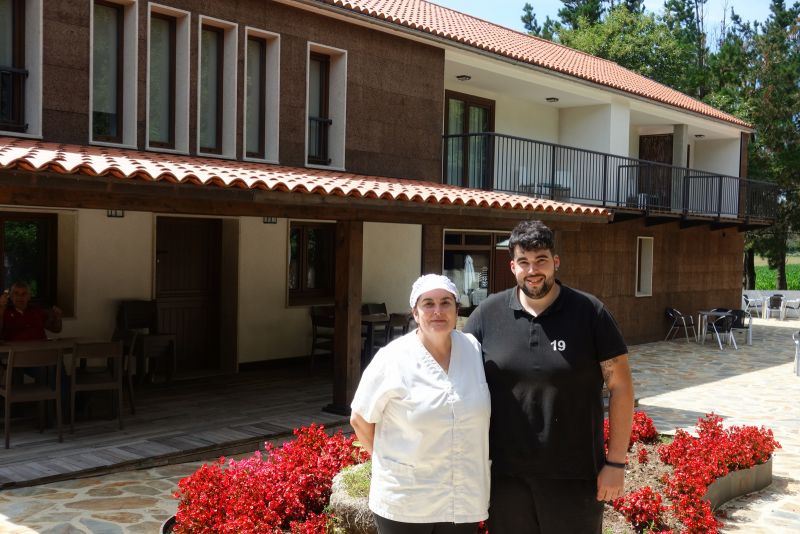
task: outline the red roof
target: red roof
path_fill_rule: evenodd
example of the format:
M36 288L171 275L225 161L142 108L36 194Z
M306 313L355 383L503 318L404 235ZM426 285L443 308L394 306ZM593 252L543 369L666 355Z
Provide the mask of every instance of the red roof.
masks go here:
M606 209L506 193L480 190L420 181L248 162L140 151L118 148L61 144L27 139L0 137L0 169L18 169L35 172L47 171L63 174L80 174L88 176L106 176L123 180L134 179L226 188L253 189L301 194L392 200L424 204L453 205L603 217L609 216Z
M519 61L569 75L622 91L744 127L752 127L748 123L680 92L620 66L614 62L593 56L550 41L506 28L463 13L422 0L316 0L319 2L329 4L391 23L413 29Z

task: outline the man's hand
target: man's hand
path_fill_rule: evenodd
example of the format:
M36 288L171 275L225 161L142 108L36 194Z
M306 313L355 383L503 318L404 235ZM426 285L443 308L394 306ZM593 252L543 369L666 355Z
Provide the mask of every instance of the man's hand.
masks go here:
M63 313L61 309L54 305L51 309L51 313L54 318L58 320L62 318Z
M606 465L601 470L597 478L597 500L610 502L622 496L624 492L624 469L622 469Z

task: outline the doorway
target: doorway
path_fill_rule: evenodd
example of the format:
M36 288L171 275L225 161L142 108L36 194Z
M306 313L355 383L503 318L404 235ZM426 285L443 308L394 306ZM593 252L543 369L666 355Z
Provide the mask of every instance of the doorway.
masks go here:
M159 329L176 334L176 365L178 374L195 374L213 371L218 371L222 368L220 345L220 325L222 225L219 219L158 217L156 227L156 298L159 309Z
M492 136L468 135L494 132L494 101L451 91L446 91L446 137L444 145L444 176L447 184L491 190L493 179L493 140Z
M657 206L668 206L671 198L672 184L672 169L668 167L641 164L639 168L638 185L638 192L645 195L646 207ZM673 161L673 134L652 135L639 136L639 159L671 165ZM638 204L643 204L641 196Z

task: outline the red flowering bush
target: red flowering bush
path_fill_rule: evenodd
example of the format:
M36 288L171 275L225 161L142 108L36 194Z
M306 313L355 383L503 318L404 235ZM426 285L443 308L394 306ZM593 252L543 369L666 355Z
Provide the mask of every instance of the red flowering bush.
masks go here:
M673 503L675 513L691 532L717 533L721 524L713 515L709 502L702 499L712 482L734 470L745 469L766 461L780 444L775 440L772 431L764 428L733 426L726 430L722 425L722 418L712 413L698 420L696 439L684 431L678 430L672 443L659 447L658 453L662 461L673 466L673 475L666 482L666 493Z
M663 532L663 514L668 510L662 503L662 496L658 493L653 491L652 487L646 486L636 491L614 500L612 504L615 509L624 515L627 521L630 522L637 532L644 532L647 528L651 532L659 531Z
M323 426L313 424L294 431L295 439L278 448L266 443L266 455L257 452L251 457L239 461L231 460L224 467L225 459L221 458L214 464L201 466L196 472L180 481L175 496L180 500L173 530L176 534L217 533L255 534L279 532L290 529L293 534L321 534L327 532L329 517L322 512L328 502L333 478L342 468L366 460L366 453L354 446L355 436L345 437L340 431L331 437L326 434Z
M655 441L658 437L658 433L652 419L648 417L644 411L638 411L634 413L630 439L628 447L629 452L635 443L640 442L649 443ZM608 451L609 430L610 431L609 421L607 417L604 421L604 440L606 454Z

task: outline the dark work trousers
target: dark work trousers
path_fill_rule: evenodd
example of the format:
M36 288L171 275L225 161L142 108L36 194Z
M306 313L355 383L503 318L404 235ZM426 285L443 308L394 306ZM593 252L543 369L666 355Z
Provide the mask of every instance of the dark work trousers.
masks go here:
M492 475L488 527L490 534L601 534L604 503L596 500L597 491L596 480L546 479L516 478L504 475Z
M378 534L476 534L478 523L448 523L444 522L436 523L408 523L395 521L385 518L373 513L374 520L377 528Z

